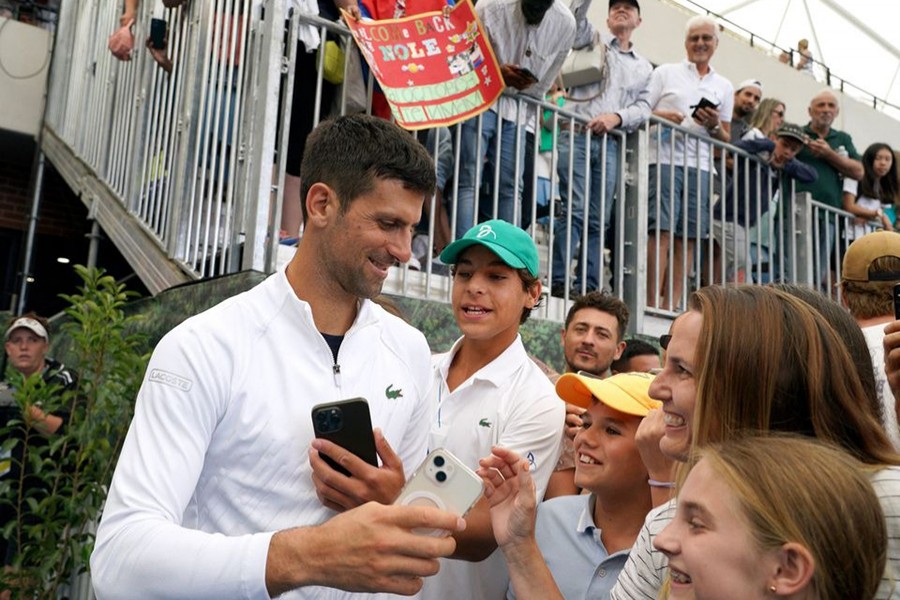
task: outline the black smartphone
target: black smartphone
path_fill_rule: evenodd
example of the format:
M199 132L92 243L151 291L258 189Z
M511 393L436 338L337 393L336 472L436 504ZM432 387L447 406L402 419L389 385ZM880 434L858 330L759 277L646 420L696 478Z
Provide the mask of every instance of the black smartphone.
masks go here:
M534 73L528 69L523 67L518 67L518 72L529 80L537 83L538 79Z
M354 398L340 401L320 404L313 407L311 412L315 437L328 440L351 452L373 466L378 466L377 455L370 414L367 401L362 398ZM333 469L349 476L349 472L325 454L320 455Z
M700 101L695 105L690 107L694 109L692 113L692 118L697 118L697 113L700 109L707 108L717 108L719 105L715 103L704 97L701 97Z
M893 302L895 317L896 320L900 320L900 283L894 285L893 290Z
M150 28L150 43L152 48L157 49L165 49L165 41L167 29L167 23L164 19L152 18Z

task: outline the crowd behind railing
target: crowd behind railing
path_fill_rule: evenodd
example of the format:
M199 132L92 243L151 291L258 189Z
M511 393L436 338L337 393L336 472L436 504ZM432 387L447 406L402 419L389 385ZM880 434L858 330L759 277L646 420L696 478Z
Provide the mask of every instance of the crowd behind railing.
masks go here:
M716 22L696 16L685 29L686 58L654 68L631 43L631 33L641 24L638 2L621 2L610 8L606 29L587 22L587 3L576 0L569 10L557 3L542 21L516 32L497 12L480 14L509 88L494 108L454 127L418 132L436 162L439 193L426 205L410 269L424 271L429 279L447 272L436 258L438 250L482 219L500 217L528 230L542 249L542 276L551 295L566 299L593 289L611 290L641 308L669 315L683 307L689 291L711 282L798 281L830 290L839 278L840 258L849 241L876 227L894 227L898 186L891 148L877 144L860 157L850 136L831 127L840 109L836 95L825 89L811 100L809 125L784 124L785 103L753 76L735 86L711 68L719 36ZM292 244L301 232L299 164L306 136L316 122L331 115L363 110L390 119L390 109L333 7L316 17L314 7L252 0L220 0L207 4L173 0L141 6L129 0L124 14L87 4L69 5L60 35L64 67L54 69L48 125L96 170L129 209L188 272L199 278L249 267L274 270L276 241ZM566 88L563 61L572 48L605 48L603 79ZM344 52L336 74L325 69L327 52L314 52L323 39ZM393 15L386 7L363 1L351 18ZM165 18L163 39L151 40L151 14ZM114 31L108 42L116 63L96 39L105 30ZM534 51L516 40L533 35Z

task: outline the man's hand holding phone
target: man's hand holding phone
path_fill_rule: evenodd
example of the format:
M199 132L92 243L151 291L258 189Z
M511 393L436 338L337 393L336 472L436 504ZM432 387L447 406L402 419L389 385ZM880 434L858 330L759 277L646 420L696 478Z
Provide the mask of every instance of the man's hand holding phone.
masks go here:
M380 467L373 466L339 445L325 439L318 438L313 440L309 453L309 459L312 470L312 479L316 490L317 496L324 506L340 512L356 507L373 500L388 505L396 499L405 482L403 462L388 443L380 429L373 430L377 453L382 463ZM327 456L349 472L349 476L336 470L326 463L322 455Z
M350 591L391 593L411 595L421 590L424 578L435 574L440 567L437 559L451 555L457 545L453 537L432 537L417 535L416 531L427 527L457 532L465 529L466 523L462 518L449 512L426 506L388 506L373 502L338 515L315 527L299 527L276 532L271 539L267 556L265 578L270 598L305 585L325 585Z
M500 67L503 78L506 84L519 90L523 90L529 87L538 81L536 75L528 69L512 64L502 64Z

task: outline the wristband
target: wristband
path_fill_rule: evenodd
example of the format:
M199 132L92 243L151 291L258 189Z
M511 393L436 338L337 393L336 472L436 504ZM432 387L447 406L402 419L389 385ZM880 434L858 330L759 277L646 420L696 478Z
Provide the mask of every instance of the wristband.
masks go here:
M668 482L660 481L650 478L652 479L648 479L648 484L650 487L667 488L675 488L676 485L675 482Z

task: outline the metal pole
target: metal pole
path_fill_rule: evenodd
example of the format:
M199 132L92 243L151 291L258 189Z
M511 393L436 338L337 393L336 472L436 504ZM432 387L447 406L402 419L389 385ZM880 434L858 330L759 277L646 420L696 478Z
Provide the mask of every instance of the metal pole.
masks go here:
M91 232L85 236L90 240L89 244L87 262L86 266L89 268L95 268L97 265L97 259L99 242L102 237L100 233L100 226L96 220L92 220Z
M31 210L28 220L28 226L25 241L25 245L20 276L20 285L15 314L23 314L26 302L32 262L42 189L45 155L38 145L36 161L34 185ZM40 145L40 136L38 143Z

